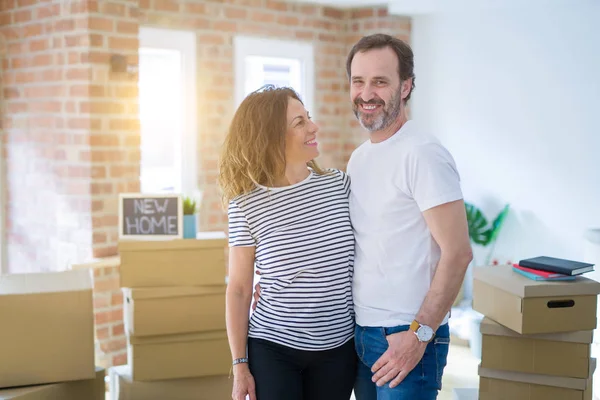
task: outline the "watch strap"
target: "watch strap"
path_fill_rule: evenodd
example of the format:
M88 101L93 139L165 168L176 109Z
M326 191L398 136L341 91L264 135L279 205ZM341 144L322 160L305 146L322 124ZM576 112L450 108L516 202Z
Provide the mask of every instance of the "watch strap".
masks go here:
M418 322L415 320L413 320L410 326L410 330L416 333L420 326L419 322Z

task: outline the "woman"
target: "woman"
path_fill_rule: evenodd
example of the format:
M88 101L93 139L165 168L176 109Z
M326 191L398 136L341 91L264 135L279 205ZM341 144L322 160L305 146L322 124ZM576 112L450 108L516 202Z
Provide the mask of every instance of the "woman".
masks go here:
M354 315L351 292L354 250L354 239L350 221L348 200L349 178L339 170L322 170L314 160L319 154L316 141L317 126L312 122L299 97L292 89L267 87L248 95L235 113L225 142L221 160L219 182L228 206L229 228L229 275L226 312L227 329L233 360L234 383L232 399L241 400L249 396L250 400L349 400L355 378L356 358L353 341ZM253 288L254 266L260 274L260 300L250 319L249 314Z

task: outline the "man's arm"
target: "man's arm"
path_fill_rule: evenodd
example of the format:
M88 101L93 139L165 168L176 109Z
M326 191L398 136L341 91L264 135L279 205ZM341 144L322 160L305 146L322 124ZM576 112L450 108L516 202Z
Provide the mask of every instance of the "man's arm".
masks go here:
M434 239L441 249L441 256L429 290L416 318L420 324L428 325L436 331L454 302L463 282L467 267L472 259L472 251L470 243L464 202L459 200L435 207L423 212L424 218Z
M424 217L434 239L441 248L441 256L431 286L416 318L419 323L430 326L435 332L438 328L455 299L463 281L467 267L473 257L469 239L465 208L462 199L431 208L423 212ZM414 368L423 356L427 343L421 343L411 331L406 331L386 336L389 346L385 353L376 361L371 370L374 374L372 380L380 387L389 381L390 388L397 386Z

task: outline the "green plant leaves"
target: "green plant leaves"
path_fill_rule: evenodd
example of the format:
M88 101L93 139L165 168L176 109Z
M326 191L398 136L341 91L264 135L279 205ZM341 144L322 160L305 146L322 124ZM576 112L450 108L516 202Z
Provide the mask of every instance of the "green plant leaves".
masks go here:
M183 214L186 215L191 215L195 214L196 210L196 201L189 197L184 197L183 202Z
M486 218L483 214L480 209L473 205L465 202L465 205L467 216L469 235L470 238L474 243L485 246L489 243L489 233L487 229L488 222Z
M509 205L507 204L493 221L492 224L490 236L490 242L494 241L497 237L503 223L509 210Z
M509 205L507 204L494 220L490 226L485 216L479 208L472 204L465 202L465 206L467 217L469 233L469 236L473 243L486 247L496 239L506 216L509 210Z

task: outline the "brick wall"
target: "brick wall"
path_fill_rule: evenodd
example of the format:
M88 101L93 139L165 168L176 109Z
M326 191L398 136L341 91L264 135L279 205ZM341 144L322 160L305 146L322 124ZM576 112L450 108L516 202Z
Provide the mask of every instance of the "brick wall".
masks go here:
M119 262L118 257L113 257L91 265L94 272L94 286L93 290L95 321L96 364L106 368L115 365L127 364L126 339L123 321L123 297L119 285Z
M87 222L90 208L89 179L85 155L89 150L89 132L84 125L88 116L80 110L82 92L89 83L89 67L81 63L79 58L82 47L86 47L84 22L78 9L67 2L59 1L44 2L4 0L2 33L6 44L6 51L3 58L4 141L6 154L7 192L7 231L9 271L26 271L60 269L67 267L70 262L91 256L91 228Z
M89 11L88 28L90 48L87 60L90 64L91 78L88 90L86 107L90 114L90 144L91 150L89 156L90 167L93 256L98 258L117 254L118 193L139 191L140 155L140 129L138 115L138 81L137 72L111 72L110 63L111 56L116 55L125 57L129 65L138 65L139 31L139 15L138 0L105 1L99 3Z
M137 75L111 73L108 61L112 54L124 54L132 64L137 64L138 32L137 0L108 1L60 0L40 2L32 0L2 0L2 32L6 49L3 59L3 112L7 183L7 224L8 272L23 272L66 269L71 263L116 253L117 192L139 190L139 132L137 114Z
M6 262L5 235L5 224L7 208L4 206L5 202L6 187L5 163L4 161L6 156L5 141L6 136L4 134L5 122L3 117L5 113L4 108L4 71L8 66L8 60L6 56L7 52L7 46L5 34L7 27L11 22L11 15L7 9L5 4L0 4L0 273L4 272Z
M9 271L27 271L64 268L70 263L117 254L117 193L139 190L139 130L136 74L110 72L109 60L112 54L124 55L130 64L137 65L139 25L191 30L197 32L198 52L198 141L198 183L204 191L200 220L200 230L226 229L226 218L220 204L216 183L218 150L233 112L233 36L242 34L312 42L315 47L316 93L314 115L320 127L321 165L344 168L351 149L366 138L352 115L344 66L346 55L352 43L365 33L386 31L407 39L410 27L408 19L388 15L384 7L349 10L272 0L231 0L225 3L206 0L187 1L165 0L52 0L41 3L34 0L2 0L0 22L6 51L3 58L4 138L8 180L7 224Z

